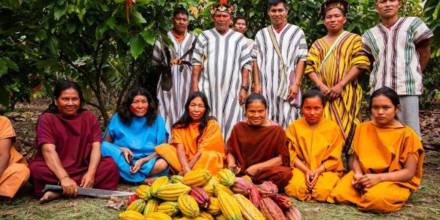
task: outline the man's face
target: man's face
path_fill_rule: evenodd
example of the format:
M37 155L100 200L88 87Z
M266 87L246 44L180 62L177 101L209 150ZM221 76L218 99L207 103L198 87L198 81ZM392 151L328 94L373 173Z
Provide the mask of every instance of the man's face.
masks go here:
M173 28L176 32L181 33L183 33L187 31L188 25L189 24L188 17L187 15L180 13L173 17Z
M234 25L234 30L236 31L244 34L247 30L247 25L245 20L243 19L237 19Z
M391 18L397 15L401 5L399 0L376 0L376 10L378 14L381 18Z
M231 24L231 17L229 13L225 12L216 12L213 16L214 23L216 28L218 32L223 33L225 33L229 28Z
M268 14L270 18L271 22L272 25L277 26L282 24L286 22L287 21L287 17L288 11L284 4L285 3L279 3L270 7L268 11Z

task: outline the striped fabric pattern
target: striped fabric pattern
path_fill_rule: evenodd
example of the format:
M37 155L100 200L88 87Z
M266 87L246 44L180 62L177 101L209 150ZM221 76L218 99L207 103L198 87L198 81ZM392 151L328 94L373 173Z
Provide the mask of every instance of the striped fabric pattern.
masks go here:
M221 126L223 135L227 140L234 125L243 118L243 110L239 103L239 92L242 80L242 69L251 62L251 47L248 46L248 40L240 33L230 29L226 33L222 35L214 28L202 32L198 37L192 60L193 65L202 65L202 70L199 82L199 89L206 94L208 101L211 106L213 116L217 118Z
M184 112L184 105L189 94L192 74L192 68L184 64L182 70L180 65L173 65L171 70L172 72L172 81L173 85L170 91L166 91L162 90L160 81L162 80L160 77L157 89L157 97L159 101L159 112L166 121L167 128L169 132L173 123L175 123ZM182 43L177 42L174 36L170 31L166 34L173 44L173 46L169 47L170 51L171 59L179 58L187 52L191 47L196 38L193 34L189 33L186 34ZM165 61L164 52L164 46L160 41L156 41L153 50L153 64L157 65L163 62L169 63L169 61ZM182 60L191 61L192 54L188 54Z
M279 71L281 62L274 48L268 30L273 26L269 26L257 32L255 39L257 51L257 64L260 71L260 75L262 86L262 94L266 97L268 104L268 118L285 128L287 127L289 123L297 118L297 109L299 106L301 96L300 92L294 101L290 103L277 95L277 92L281 78L280 71ZM302 60L306 61L307 53L307 45L305 36L302 29L295 25L287 24L280 33L274 32L282 54L285 63L288 67L288 73L290 74L289 81L290 84L294 82L294 71L298 62Z
M422 83L422 74L416 47L417 43L433 37L433 33L421 19L417 17L402 17L389 29L380 23L374 27L370 29L363 35L364 51L373 56L375 61L373 67L370 78L370 87L372 91L384 86L392 88L400 95L421 95L423 86Z
M353 66L363 69L368 70L370 65L369 59L363 51L362 46L362 38L358 35L351 33L347 33L335 48L321 69L321 65L326 55L332 46L326 42L324 38L319 39L314 42L309 51L306 64L305 74L316 73L321 81L330 88L334 86L342 80ZM337 123L345 139L351 136L355 129L355 125L360 123L360 110L362 99L362 88L356 79L345 86L340 97L327 103L324 110L324 117L334 121Z

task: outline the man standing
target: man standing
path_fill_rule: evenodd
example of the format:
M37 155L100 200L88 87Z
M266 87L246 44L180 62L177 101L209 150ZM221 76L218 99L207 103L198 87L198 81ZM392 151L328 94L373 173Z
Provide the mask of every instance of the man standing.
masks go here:
M370 86L373 91L384 86L390 87L398 93L400 100L400 111L398 115L400 120L410 126L420 137L419 112L419 97L422 93L422 74L429 60L431 40L433 33L419 17L399 17L398 12L401 6L401 0L376 0L376 10L381 20L379 24L367 31L363 36L364 50L374 60L370 80Z
M249 88L249 81L248 83L249 71L245 66L250 65L251 59L251 49L247 45L247 41L243 34L237 32L230 29L231 17L234 7L226 3L221 3L213 6L210 13L213 17L215 28L203 31L198 37L192 60L193 67L192 84L192 91L201 91L205 93L211 106L213 116L215 116L221 125L223 134L226 139L228 138L233 126L242 118L243 113L240 104L243 102Z
M296 119L300 96L300 86L307 55L307 45L304 33L302 29L295 25L287 23L288 8L287 3L283 0L269 0L268 5L268 14L271 21L271 25L262 29L256 34L257 60L258 67L260 72L262 91L268 102L268 117L285 128L292 120Z
M166 121L167 127L169 130L171 128L172 124L176 122L183 112L185 103L190 91L190 84L192 69L190 62L194 45L196 39L194 35L188 32L188 13L186 9L182 8L178 8L174 11L172 20L173 24L173 29L166 34L173 45L170 47L162 40L156 41L153 52L153 64L158 66L165 67L169 73L162 73L160 77L157 89L157 95L159 102L159 111Z
M251 48L251 53L252 61L250 67L249 65L249 70L251 74L252 91L256 93L261 93L261 86L258 68L256 62L257 51L256 48L254 40L247 38L246 37L248 46ZM234 30L243 34L244 36L248 28L248 23L246 19L244 17L240 16L236 16L235 21L233 27Z

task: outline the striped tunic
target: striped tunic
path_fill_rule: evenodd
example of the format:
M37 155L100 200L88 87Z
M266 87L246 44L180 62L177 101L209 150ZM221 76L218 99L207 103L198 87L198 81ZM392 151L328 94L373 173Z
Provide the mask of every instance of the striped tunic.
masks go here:
M256 41L257 55L257 64L260 71L260 75L262 87L262 94L266 97L268 104L268 118L286 128L290 122L297 118L297 109L299 106L301 94L299 93L293 102L289 102L277 95L279 84L281 78L279 69L280 65L280 59L274 48L268 30L273 26L269 26L257 32L255 40ZM290 75L288 80L291 85L294 81L294 73L297 63L302 60L305 61L307 56L307 45L305 36L303 30L297 26L288 23L280 33L278 33L274 30L275 36L279 45L285 64L288 68L288 72Z
M354 66L368 71L370 63L368 58L362 50L362 38L358 35L347 32L341 39L325 62L323 67L322 63L332 46L326 42L324 38L319 39L314 42L309 51L306 64L305 74L316 73L318 77L327 87L331 88L340 82L347 75L349 70ZM324 117L336 122L339 127L343 137L349 142L349 138L354 134L355 126L360 123L360 109L362 101L362 89L357 80L354 80L344 87L340 97L327 103L324 110Z
M223 36L214 28L202 32L198 37L192 60L193 65L201 65L202 69L199 82L199 89L206 94L209 104L211 105L212 115L216 117L221 126L223 135L227 140L234 125L242 119L243 111L239 103L239 92L242 80L242 69L251 62L251 49L248 45L248 40L240 33L229 29Z
M192 74L192 67L185 65L173 65L171 69L172 81L173 86L170 91L166 91L161 88L162 75L160 78L157 88L157 95L159 102L159 112L166 121L167 128L169 132L173 123L176 122L183 113L185 103L190 91L191 78ZM192 33L186 33L184 40L179 43L171 32L166 33L173 44L171 48L169 47L171 59L179 58L184 55L187 51L191 49L193 42L197 39ZM153 51L153 65L158 65L161 63L169 63L165 56L164 47L163 43L160 41L156 41ZM191 52L182 59L190 62L192 56Z
M370 87L372 91L385 86L392 88L400 95L421 95L422 91L422 74L418 55L416 49L416 44L432 37L433 33L421 19L416 17L402 17L389 29L380 23L374 27L365 32L363 36L364 50L369 54L373 56L375 61L373 67L370 78Z

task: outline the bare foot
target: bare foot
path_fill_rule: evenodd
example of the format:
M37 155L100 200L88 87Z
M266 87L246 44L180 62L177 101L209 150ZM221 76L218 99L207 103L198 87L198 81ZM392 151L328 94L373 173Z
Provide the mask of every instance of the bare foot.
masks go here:
M39 201L41 204L46 203L61 197L61 192L48 191L44 193L42 197L41 197Z
M145 179L144 182L146 184L150 186L151 186L154 181L157 177L149 177Z

